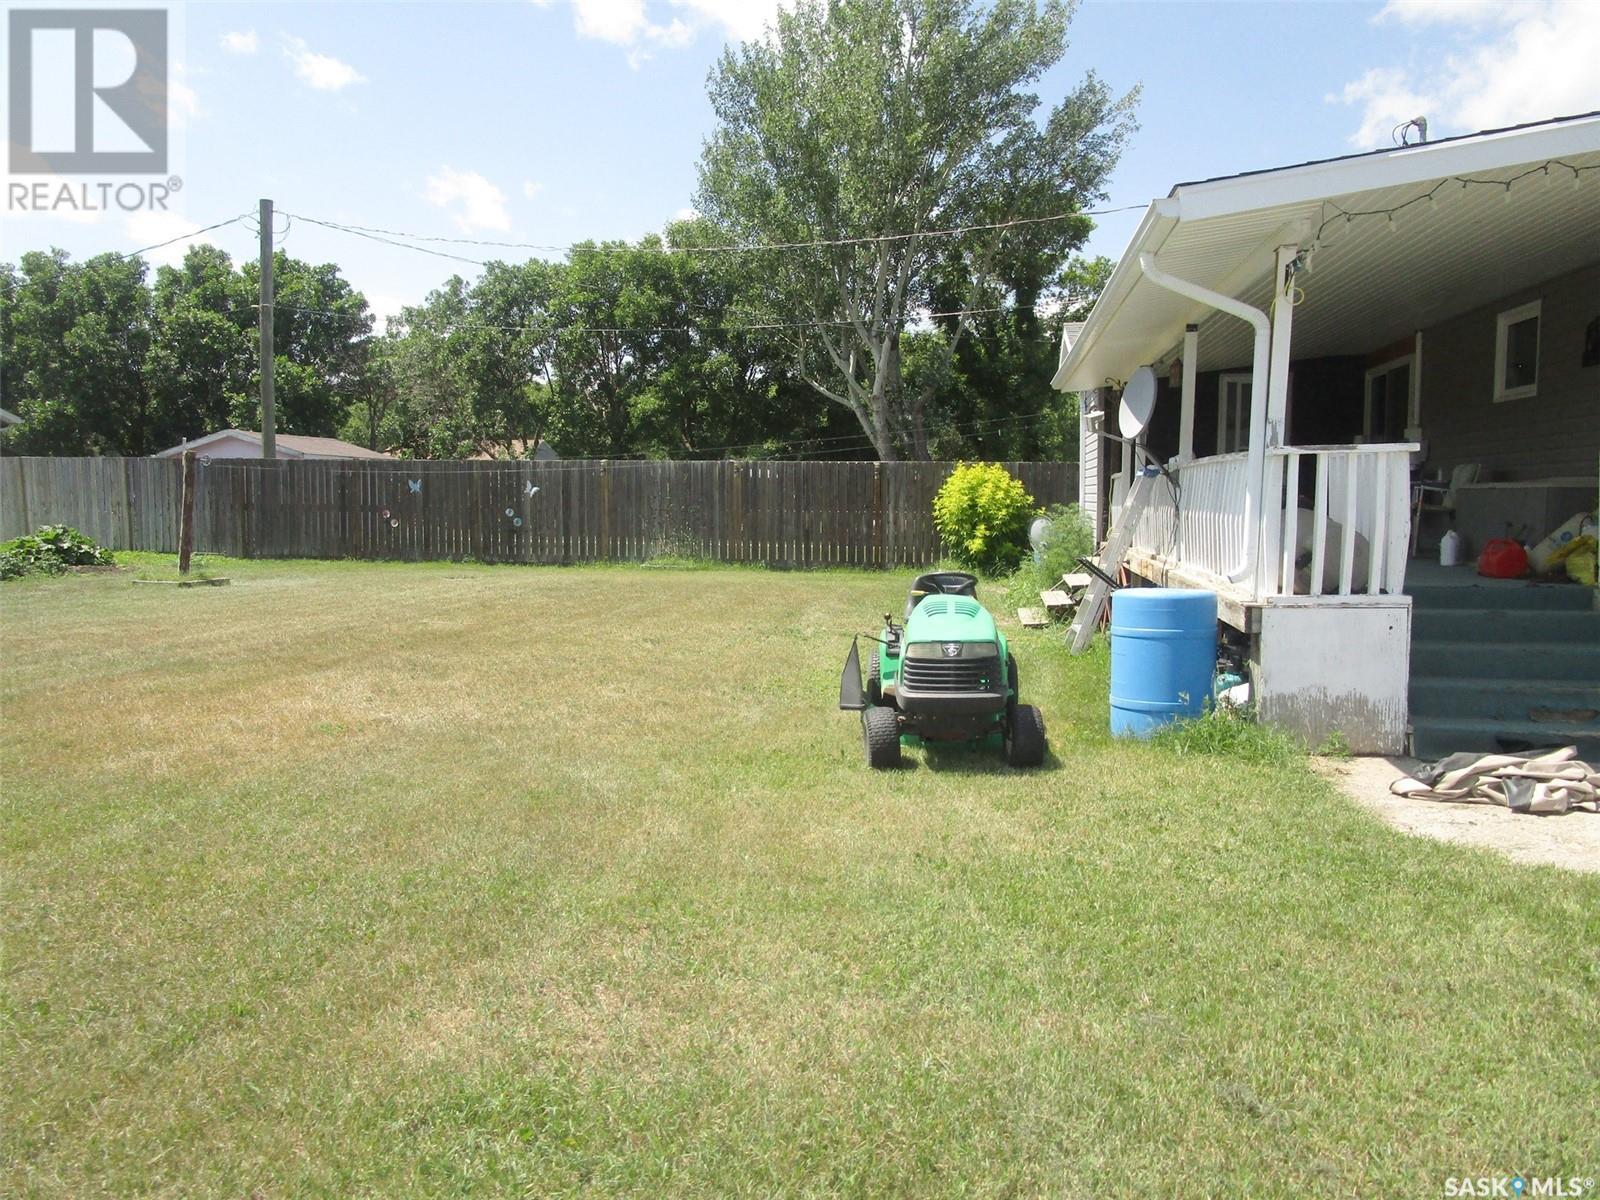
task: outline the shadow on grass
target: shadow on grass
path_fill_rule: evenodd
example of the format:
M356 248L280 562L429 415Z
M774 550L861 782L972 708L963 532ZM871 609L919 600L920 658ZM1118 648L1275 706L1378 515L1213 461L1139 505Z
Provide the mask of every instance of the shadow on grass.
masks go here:
M1061 770L1065 766L1052 749L1047 748L1043 762L1037 767L1012 767L1007 763L1003 749L968 743L924 743L922 759L928 769L946 774L963 775L1009 775L1019 773L1048 773ZM907 764L915 763L915 759L906 759Z

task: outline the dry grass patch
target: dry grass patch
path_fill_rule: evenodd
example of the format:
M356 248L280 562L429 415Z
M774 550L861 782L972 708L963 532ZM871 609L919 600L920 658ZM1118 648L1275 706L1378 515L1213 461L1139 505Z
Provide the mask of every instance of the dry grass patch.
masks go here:
M5 1187L12 1195L1098 1194L1436 1192L1450 1173L1600 1174L1592 1101L1600 1059L1587 1017L1600 1008L1600 883L1403 838L1344 801L1302 764L1111 742L1105 735L1105 655L1068 659L1054 634L1018 634L1025 692L1045 709L1055 757L1044 771L1015 772L991 756L911 755L912 769L875 777L862 768L857 730L833 705L847 635L900 603L901 577L853 573L225 562L233 584L220 590L135 589L127 578L69 577L2 590L3 675Z

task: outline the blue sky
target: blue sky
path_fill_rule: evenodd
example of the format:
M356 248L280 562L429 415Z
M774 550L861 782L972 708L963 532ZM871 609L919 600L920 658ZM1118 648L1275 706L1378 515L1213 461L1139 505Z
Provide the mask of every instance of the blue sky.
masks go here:
M108 215L92 220L6 213L0 255L12 261L24 250L59 245L76 255L129 250L250 210L263 195L289 213L408 231L562 245L585 238L638 237L688 208L699 148L712 123L704 80L726 41L758 31L771 0L506 0L500 3L187 4L175 13L181 191L170 214ZM1119 91L1141 84L1140 128L1110 183L1111 205L1142 205L1176 182L1387 145L1394 122L1425 112L1436 136L1600 108L1600 4L1549 0L1393 0L1389 3L1238 3L1086 0L1075 20L1068 55L1037 87L1043 102L1058 100L1091 67ZM284 247L298 257L337 262L380 314L417 301L451 274L476 269L290 220ZM1088 249L1117 257L1139 218L1138 212L1104 218ZM254 234L237 225L209 237L236 256L254 255ZM149 255L152 261L175 261L181 245Z

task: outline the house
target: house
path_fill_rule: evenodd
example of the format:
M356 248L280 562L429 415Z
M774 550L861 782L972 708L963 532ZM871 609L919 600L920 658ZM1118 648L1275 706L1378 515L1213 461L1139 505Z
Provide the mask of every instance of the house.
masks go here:
M23 423L20 417L6 409L0 407L0 429L6 429Z
M512 439L508 450L504 444L490 441L480 443L477 453L470 457L475 461L484 461L513 459L518 460L530 459L534 461L555 461L560 457L548 443L541 439L536 442L532 454L528 453L528 441L524 439Z
M1247 649L1258 712L1317 743L1338 731L1358 753L1423 753L1574 742L1600 753L1600 622L1591 588L1483 585L1469 568L1447 573L1432 559L1410 560L1414 480L1454 480L1449 513L1432 513L1420 545L1428 556L1452 516L1472 555L1490 535L1538 538L1575 510L1595 508L1600 449L1600 112L1471 135L1177 185L1151 205L1083 328L1064 337L1055 387L1082 393L1082 503L1100 532L1124 515L1133 532L1125 564L1140 581L1216 591L1223 622ZM1138 450L1114 439L1120 385L1143 368L1154 373L1156 404ZM1139 452L1162 464L1137 515L1125 509Z
M390 459L394 456L334 438L284 434L276 434L275 439L277 456L281 459L328 460L335 459ZM211 458L262 458L262 440L259 432L229 428L185 442L159 452L153 457L162 458L179 457L187 450Z

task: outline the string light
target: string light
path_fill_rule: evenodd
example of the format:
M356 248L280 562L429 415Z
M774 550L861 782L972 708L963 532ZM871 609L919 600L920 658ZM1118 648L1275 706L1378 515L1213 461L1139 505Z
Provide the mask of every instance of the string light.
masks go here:
M1514 185L1532 176L1550 177L1550 167L1563 168L1570 172L1573 189L1581 187L1583 172L1600 170L1600 163L1577 165L1558 158L1531 166L1508 179L1490 179L1471 176L1449 176L1435 182L1429 189L1393 206L1372 209L1346 210L1329 202L1333 212L1322 221L1313 238L1314 243L1319 241L1330 225L1341 220L1345 229L1361 218L1385 218L1389 229L1395 232L1397 225L1396 217L1414 205L1425 205L1434 212L1438 209L1438 193L1454 182L1464 192L1475 186L1499 188L1504 203L1510 205Z

